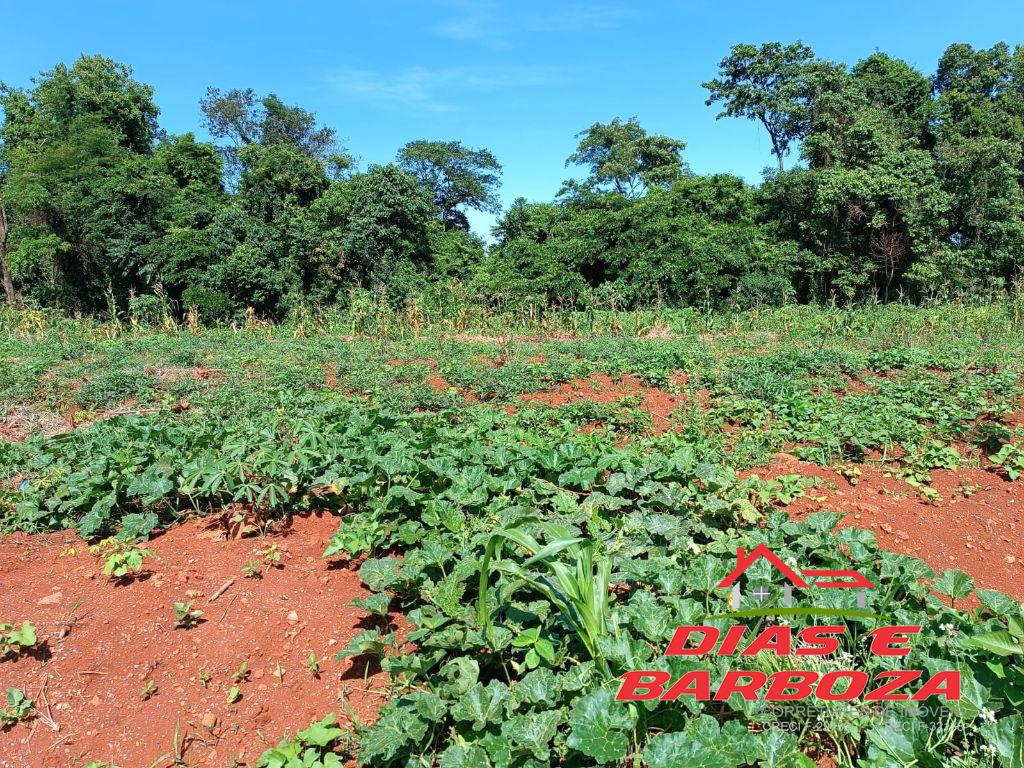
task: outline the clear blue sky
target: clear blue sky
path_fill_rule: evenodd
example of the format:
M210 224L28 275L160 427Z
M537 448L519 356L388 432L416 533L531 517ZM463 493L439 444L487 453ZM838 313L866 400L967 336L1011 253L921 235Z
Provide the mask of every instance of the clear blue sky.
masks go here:
M833 3L826 0L785 2L558 2L554 0L337 0L333 2L196 2L154 3L0 0L0 80L24 86L34 74L84 53L100 53L131 65L139 79L155 86L161 125L171 132L201 131L198 101L207 86L255 88L310 109L337 131L363 167L392 159L399 146L412 139L454 139L493 150L504 167L503 199L550 200L569 173L563 163L574 147L573 135L596 120L636 116L648 130L686 140L685 158L696 172L731 172L756 182L770 159L768 141L755 124L732 120L716 121L699 84L714 75L717 63L733 43L802 40L822 56L851 63L877 49L904 59L929 75L947 44L960 41L986 47L1000 40L1024 43L1024 2L1004 0ZM473 216L475 227L485 229L490 219Z

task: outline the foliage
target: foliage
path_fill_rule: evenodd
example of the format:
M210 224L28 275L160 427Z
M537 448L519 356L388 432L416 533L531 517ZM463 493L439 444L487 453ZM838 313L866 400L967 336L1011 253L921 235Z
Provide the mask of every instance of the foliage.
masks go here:
M176 615L176 619L174 625L175 628L190 629L198 625L204 612L199 609L193 608L194 600L174 602L172 607Z
M802 42L734 45L705 86L721 117L744 117L765 127L777 165L757 187L721 174L697 176L686 169L683 138L650 133L634 118L595 122L581 132L566 165L585 168L586 178L569 180L552 203L516 200L502 212L498 192L502 167L492 152L453 140L415 140L399 150L396 164L357 170L353 158L311 111L250 89L209 89L199 103L211 143L160 130L152 87L136 81L129 66L90 55L42 74L27 88L0 87L0 277L7 302L117 317L167 322L176 316L207 324L279 319L330 305L362 310L367 297L415 313L428 293L440 304L456 290L472 300L473 312L508 306L526 313L557 308L745 307L805 302L950 298L1015 290L1024 250L1024 99L1020 98L1024 48L998 43L987 49L957 43L946 48L932 75L878 51L849 66L819 58ZM493 245L468 231L470 209L499 215ZM784 158L800 156L787 171Z
M282 740L275 748L269 749L262 754L257 763L257 768L341 768L345 763L333 749L345 741L346 732L335 724L336 718L335 714L329 714L321 720L313 724L308 728L297 733L294 738Z
M32 702L20 688L8 687L5 694L7 709L0 707L0 729L4 729L30 717L32 713Z
M491 152L485 149L472 150L457 142L445 142L420 140L408 143L399 151L398 162L400 167L416 176L425 187L433 192L434 200L446 229L457 228L468 230L469 225L462 207L494 213L499 212L501 207L497 194L501 171L501 166Z
M15 624L0 623L0 658L12 654L16 656L26 649L31 648L38 642L37 630L35 626L26 620L19 629Z
M685 142L664 136L649 136L636 119L632 118L624 123L617 117L607 124L596 123L577 135L581 140L576 151L567 159L566 165L575 164L589 167L591 174L580 190L574 182L568 182L566 186L569 191L591 191L606 188L628 198L635 198L650 188L669 185L680 177L684 169L681 153L685 148Z
M150 549L138 544L128 542L116 537L110 537L90 547L91 551L97 554L103 562L102 569L103 574L117 580L140 571L145 558L155 556L154 552Z
M453 342L449 314L424 314L425 334L393 314L299 317L290 325L181 332L0 313L0 333L23 366L0 383L6 404L58 409L71 384L112 366L152 373L136 394L141 413L121 414L54 437L37 431L21 442L0 444L0 469L25 483L0 489L3 529L42 530L76 526L89 536L135 541L186 514L242 515L263 521L315 509L337 512L339 528L325 555L359 558L359 576L372 594L352 603L369 614L366 627L335 658L372 657L391 678L391 699L374 724L355 723L351 735L327 719L264 754L264 765L337 765L353 756L366 765L459 764L518 766L613 764L807 766L807 753L828 755L841 764L896 765L996 764L1011 759L1021 736L1020 605L1003 594L981 589L959 570L936 574L919 561L881 550L871 532L837 527L839 512L792 520L780 508L811 490L812 479L787 474L767 482L752 472L782 449L855 478L857 469L873 464L929 487L928 474L993 454L1016 439L1011 416L1020 405L1021 321L1011 303L854 309L795 307L728 313L669 310L656 313L568 312L533 318L482 315L459 330L493 337ZM683 661L662 656L673 629L721 612L726 598L714 587L735 562L736 547L761 545L809 567L859 569L880 587L867 596L867 610L922 627L905 667L962 671L964 697L957 703L823 706L812 718L794 704L771 710L761 702L617 702L615 677L627 669L657 668L675 675L700 667L719 680L727 662L713 657ZM594 374L625 375L679 397L667 434L658 434L632 398L553 407L519 398ZM882 673L892 662L867 653L862 639L876 619L851 616L840 656L821 659L821 671L847 667ZM768 654L749 663L765 673L778 671L783 660ZM577 329L573 338L532 340L548 329ZM200 619L191 601L173 607L189 625ZM275 550L261 542L252 557L269 566ZM855 605L842 595L817 598L840 610ZM338 339L356 323L373 338ZM246 668L223 693L241 697ZM392 617L399 612L409 621L404 634ZM309 669L328 665L313 654Z
M786 45L772 41L758 47L748 44L733 45L729 55L720 62L720 76L703 84L710 93L706 105L722 102L725 108L717 117L745 117L759 121L767 132L781 172L784 158L790 150L791 144L807 135L810 112L807 71L814 58L813 50L799 42Z

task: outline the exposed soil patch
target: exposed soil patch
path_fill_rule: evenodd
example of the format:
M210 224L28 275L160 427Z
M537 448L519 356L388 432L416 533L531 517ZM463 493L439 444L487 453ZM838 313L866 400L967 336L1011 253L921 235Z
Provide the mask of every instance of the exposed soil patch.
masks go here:
M110 760L124 766L146 766L174 749L173 736L178 723L188 765L252 764L267 746L332 711L346 719L341 694L360 718L372 718L384 699L385 676L358 659L335 663L332 658L357 633L373 625L365 612L346 603L366 594L353 567L330 567L320 556L338 518L328 514L295 518L292 528L281 535L224 541L221 529L209 519L179 525L150 543L158 557L146 559L143 577L121 585L111 584L84 543L69 532L36 536L17 534L0 538L0 620L35 623L45 650L41 658L27 656L0 662L0 687L19 686L59 725L56 732L37 718L0 733L0 767L75 766L90 760ZM267 570L262 580L244 578L240 568L270 543L282 552L280 566ZM172 602L188 600L204 611L203 622L191 629L175 629ZM249 666L236 703L227 702L233 675L245 661ZM322 663L318 677L305 668L311 650ZM209 598L232 577L236 580L212 603ZM156 692L144 699L142 692L150 680Z
M57 413L48 410L21 405L16 405L7 409L3 420L0 424L0 439L10 442L17 442L25 439L34 432L41 431L48 437L66 432L74 428L73 422Z
M946 569L959 569L971 575L979 587L997 589L1024 601L1024 552L1021 547L1021 538L1024 533L1024 483L1008 481L985 469L933 470L933 486L943 498L933 505L900 479L887 477L879 468L864 466L858 482L853 486L841 473L782 455L770 467L753 472L763 478L792 473L822 480L811 495L825 500L799 498L786 509L793 518L800 519L815 511L834 511L846 514L841 525L873 530L882 548L920 558L938 573Z
M603 404L615 403L625 398L639 398L639 407L650 415L655 433L667 432L673 425L670 415L686 401L686 395L675 395L653 387L645 386L639 377L629 374L614 379L605 374L598 373L584 379L576 379L563 383L556 390L520 395L519 399L525 402L539 402L554 406L586 400ZM676 378L676 383L682 386L686 383L685 375Z
M189 368L169 366L150 367L143 370L143 374L152 375L162 384L173 384L187 380L200 381L224 378L220 372L200 365Z

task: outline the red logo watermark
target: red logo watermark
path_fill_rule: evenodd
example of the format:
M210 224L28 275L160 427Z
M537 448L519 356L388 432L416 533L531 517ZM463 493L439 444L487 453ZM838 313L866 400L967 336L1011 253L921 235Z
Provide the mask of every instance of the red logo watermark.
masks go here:
M826 701L922 701L935 696L957 701L962 697L959 670L938 671L913 691L907 690L925 676L923 670L884 670L872 676L863 670L839 669L823 673L810 669L783 670L769 674L758 670L728 670L713 690L710 670L690 670L673 682L671 673L661 670L632 670L622 675L617 700L675 700L689 695L700 701L724 701L737 694L749 701L761 700L779 702L815 699ZM741 618L749 616L821 615L884 618L864 611L864 592L858 593L858 610L793 607L793 588L873 589L875 585L856 570L800 569L783 561L763 544L748 553L743 547L737 550L737 565L717 586L731 591L729 599L733 611L711 618ZM680 625L666 648L665 655L697 657L709 655L748 658L765 652L781 657L822 657L838 653L848 626L841 624L814 625L796 631L787 624L770 626L754 634L749 625L740 623L723 630L711 625ZM786 579L783 608L740 611L742 600L740 578L757 560L764 559ZM913 636L921 633L921 625L882 625L865 634L869 654L881 657L907 657ZM754 600L764 601L764 588L754 592Z

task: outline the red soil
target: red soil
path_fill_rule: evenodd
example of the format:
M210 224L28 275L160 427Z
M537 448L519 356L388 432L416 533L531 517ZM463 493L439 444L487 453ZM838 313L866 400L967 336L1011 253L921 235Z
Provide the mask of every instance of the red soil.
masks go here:
M779 454L777 463L752 473L765 478L794 473L822 480L808 496L797 500L786 509L793 518L800 519L815 511L833 511L845 513L841 525L873 530L882 548L922 559L939 574L946 569L959 569L973 576L978 587L997 589L1024 601L1024 553L1019 546L1024 529L1024 482L1010 482L986 469L933 470L933 487L943 498L933 505L900 479L885 477L882 470L868 466L862 467L863 474L855 485L835 471Z
M557 390L520 395L520 400L527 402L539 402L554 406L586 400L604 404L616 403L624 398L633 397L640 399L639 407L651 416L653 428L658 433L664 433L672 427L670 415L687 400L684 395L674 395L656 388L645 386L639 377L629 374L614 379L605 374L598 373L584 379L576 379L563 383ZM686 375L678 375L674 381L681 386L686 384Z
M41 716L0 732L0 767L77 766L90 760L109 760L123 766L146 766L173 750L176 722L188 765L252 764L265 748L333 710L346 720L341 694L361 719L371 719L383 700L384 675L371 669L364 680L364 660L332 661L353 635L373 625L364 612L346 603L366 593L352 567L333 567L320 556L338 518L328 514L298 518L283 534L225 541L219 524L208 519L179 525L150 543L158 557L147 558L141 578L118 586L102 575L94 555L70 532L37 536L17 534L0 539L0 590L4 596L0 620L15 623L29 620L38 627L43 653L0 661L0 688L19 686L58 727L54 731ZM258 580L243 578L241 567L272 542L282 551L281 563ZM206 613L193 629L175 629L172 602L187 600ZM241 682L238 702L226 702L234 673L247 661L249 676ZM322 662L318 677L305 668L311 649ZM214 602L209 597L231 577L236 581ZM150 679L158 689L144 701L141 691ZM205 687L199 676L205 669L211 676Z

